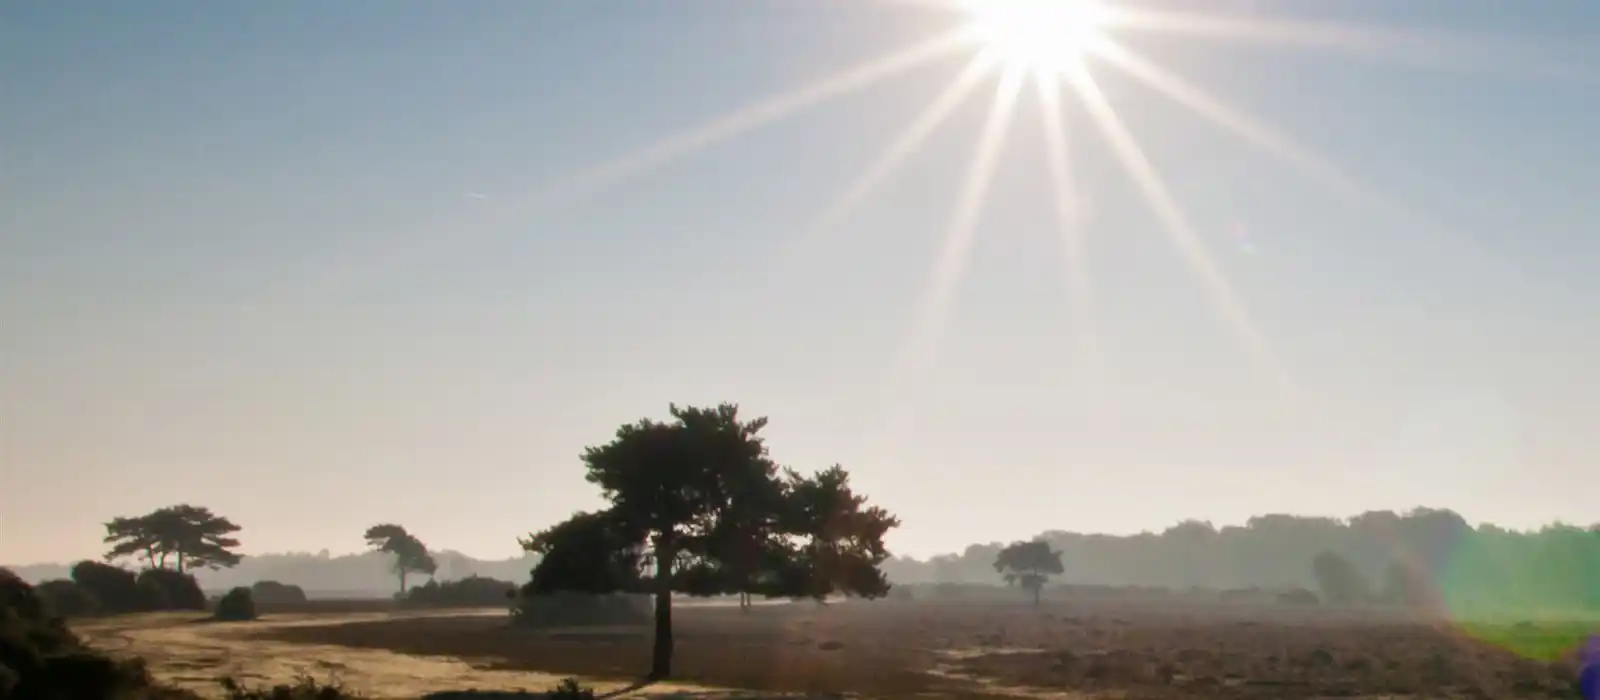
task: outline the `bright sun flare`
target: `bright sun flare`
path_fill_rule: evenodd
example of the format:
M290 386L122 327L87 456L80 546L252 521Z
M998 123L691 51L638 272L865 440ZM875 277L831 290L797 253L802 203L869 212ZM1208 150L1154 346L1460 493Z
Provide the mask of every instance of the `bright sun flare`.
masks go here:
M1110 18L1110 12L1100 0L961 0L962 6L970 13L977 38L1005 65L1041 73L1057 74L1070 71L1080 64L1083 55L1096 47L1103 39L1103 31Z

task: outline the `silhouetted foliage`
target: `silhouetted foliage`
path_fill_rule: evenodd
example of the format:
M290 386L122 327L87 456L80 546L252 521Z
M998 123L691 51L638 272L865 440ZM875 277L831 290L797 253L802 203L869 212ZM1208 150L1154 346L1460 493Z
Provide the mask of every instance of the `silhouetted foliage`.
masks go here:
M527 549L545 554L527 589L535 595L559 591L590 593L648 590L654 594L655 631L650 678L669 676L673 646L671 594L675 591L696 595L756 592L767 596L822 597L834 591L870 596L883 595L889 586L875 566L887 556L880 538L899 522L879 508L863 508L864 500L849 491L847 474L837 466L808 480L789 470L782 480L759 435L767 419L740 420L736 405L724 404L715 408L671 407L673 421L664 423L646 419L619 427L612 442L585 450L586 479L599 486L611 506L600 513L582 513L522 542Z
M882 538L901 522L881 507L868 506L866 498L855 493L849 483L849 474L837 464L808 478L787 469L778 509L776 552L787 556L775 557L769 554L762 568L780 571L775 583L758 584L757 591L769 596L808 597L821 600L833 594L877 599L888 594L891 585L879 567L889 556Z
M194 698L189 694L157 687L140 662L116 660L88 650L58 617L52 616L34 589L8 570L0 568L0 700L162 698Z
M434 574L437 570L437 563L422 542L399 525L391 524L379 524L368 529L364 536L369 547L377 551L395 556L393 570L398 576L400 588L399 595L404 598L407 588L407 578L410 573Z
M593 513L581 512L545 530L518 540L526 551L542 555L523 591L525 595L544 595L563 591L592 594L643 591L641 572L644 548L628 536L607 510Z
M222 596L218 601L214 615L216 619L224 621L247 621L256 619L257 615L255 603L251 590L244 587L235 587Z
M471 576L460 580L442 582L430 581L423 585L411 588L405 600L409 604L427 606L504 606L508 599L515 595L517 587L514 583L483 577Z
M320 683L309 675L302 675L293 684L280 684L267 688L253 688L244 686L231 677L220 680L225 700L358 700L361 696L347 691L337 683Z
M1314 557L1312 566L1319 588L1328 600L1338 603L1357 603L1372 600L1371 588L1352 562L1343 556L1327 551L1318 554Z
M549 691L546 695L546 700L594 700L595 694L592 689L582 686L576 678L568 677L560 681L556 687Z
M233 567L242 559L233 550L241 544L230 535L242 529L225 518L214 514L207 508L182 504L162 508L145 515L132 517L118 517L106 523L105 543L113 545L105 556L107 562L121 558L142 556L150 568L166 568L170 555L176 570L180 573L197 568Z
M298 585L286 584L270 580L257 581L250 586L253 600L261 604L292 604L303 603L307 601L307 595Z
M148 590L153 588L161 591L159 598L161 605L151 609L166 610L205 610L207 598L193 575L167 569L146 569L137 575L137 584L143 589Z
M71 570L71 579L98 600L104 612L113 613L124 613L154 610L148 589L140 589L135 574L122 568L92 561L85 560L78 563Z
M1047 542L1040 540L1015 542L1000 551L993 564L994 569L1000 573L1008 585L1014 585L1032 593L1035 605L1039 604L1042 590L1050 576L1065 573L1060 552L1052 550Z
M83 617L101 612L101 605L92 593L74 581L67 579L55 579L40 583L34 590L43 602L50 614L65 618Z

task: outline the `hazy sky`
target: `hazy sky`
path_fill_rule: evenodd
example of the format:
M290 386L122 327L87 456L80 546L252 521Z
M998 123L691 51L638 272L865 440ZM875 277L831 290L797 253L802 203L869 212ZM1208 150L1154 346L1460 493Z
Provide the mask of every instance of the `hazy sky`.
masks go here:
M668 403L734 402L772 418L769 441L778 460L806 470L843 462L861 489L904 519L891 547L917 556L1056 528L1130 533L1192 517L1232 524L1264 511L1335 515L1427 504L1515 527L1600 518L1593 488L1600 420L1600 275L1600 47L1600 5L1586 0L1384 0L1170 3L1234 19L1323 19L1385 27L1400 38L1283 25L1256 39L1111 29L1113 38L1300 145L1360 187L1341 188L1261 149L1094 57L1091 71L1294 383L1291 392L1229 322L1073 91L1062 95L1088 278L1068 276L1056 223L1039 99L1029 85L1016 106L929 372L903 371L938 257L999 80L991 74L900 168L821 234L814 223L968 63L973 47L947 53L882 81L670 160L584 188L584 172L760 101L911 45L961 23L960 13L820 0L205 3L9 2L0 12L0 562L62 560L98 553L103 520L177 502L204 504L242 524L246 551L357 549L366 525L399 521L431 544L485 557L515 554L517 536L599 503L577 457L623 422L665 414ZM1100 364L1082 362L1085 337L1100 349Z

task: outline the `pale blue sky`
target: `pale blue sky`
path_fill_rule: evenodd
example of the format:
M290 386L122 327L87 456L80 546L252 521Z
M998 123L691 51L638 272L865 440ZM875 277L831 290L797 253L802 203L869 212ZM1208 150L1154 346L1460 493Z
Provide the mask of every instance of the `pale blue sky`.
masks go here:
M0 562L62 560L98 553L102 520L183 500L209 506L241 523L247 551L354 549L374 521L400 521L432 544L486 557L515 554L515 537L598 503L576 457L626 420L664 415L668 402L734 401L769 417L777 459L805 470L841 461L866 493L904 518L893 548L917 556L1056 528L1127 533L1196 517L1229 524L1266 511L1332 515L1430 504L1517 528L1600 517L1592 487L1599 430L1600 270L1600 53L1600 5L1584 0L1467 0L1167 3L1239 18L1322 18L1408 31L1474 33L1507 39L1404 49L1448 66L1421 66L1375 55L1113 30L1114 37L1315 151L1394 206L1363 206L1094 59L1091 69L1302 390L1291 399L1225 324L1073 94L1065 95L1073 171L1090 206L1083 225L1103 371L1090 383L1079 367L1035 94L1022 94L932 369L913 395L890 375L909 337L997 79L991 76L909 162L822 236L798 238L967 62L965 50L552 207L534 196L597 163L956 26L960 14L821 0L212 3L159 1L0 4ZM889 432L897 405L912 405L905 433Z

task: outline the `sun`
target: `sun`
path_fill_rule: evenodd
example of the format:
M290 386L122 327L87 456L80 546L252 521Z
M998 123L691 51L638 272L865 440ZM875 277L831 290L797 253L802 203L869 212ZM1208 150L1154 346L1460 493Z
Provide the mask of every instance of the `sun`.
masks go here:
M1081 64L1083 55L1094 50L1104 40L1104 31L1114 15L1101 0L958 0L971 17L971 30L978 41L1007 67L1032 71L1039 74L1059 74L1071 71Z

